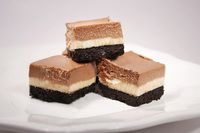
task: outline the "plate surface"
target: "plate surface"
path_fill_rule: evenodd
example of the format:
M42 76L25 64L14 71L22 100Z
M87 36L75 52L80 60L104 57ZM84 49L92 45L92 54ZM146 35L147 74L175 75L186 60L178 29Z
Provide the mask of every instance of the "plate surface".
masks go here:
M200 84L199 80L200 70L200 66L198 65L181 60L167 54L154 51L132 44L125 44L125 50L127 51L131 50L160 62L166 64L165 93L161 100L152 102L152 103L143 105L139 107L132 107L117 101L108 99L95 94L91 93L69 105L57 103L49 103L29 98L28 75L28 70L29 64L33 61L57 54L61 54L64 47L63 45L55 44L49 45L13 46L7 46L1 47L0 58L2 62L0 66L0 79L1 83L0 94L0 129L4 130L24 132L30 131L37 132L93 132L108 131L110 132L135 130L170 122L198 117L200 116Z

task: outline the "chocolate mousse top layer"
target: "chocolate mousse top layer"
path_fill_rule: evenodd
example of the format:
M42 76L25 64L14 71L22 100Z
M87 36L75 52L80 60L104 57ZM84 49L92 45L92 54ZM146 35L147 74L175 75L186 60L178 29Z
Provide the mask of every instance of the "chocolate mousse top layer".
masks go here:
M93 39L104 38L109 37L116 38L123 37L122 32L121 26L120 22L115 21L111 21L107 16L107 18L103 18L99 19L82 21L69 23L66 23L67 31L66 35L67 39L67 43L69 43L71 41L80 40L78 41L83 41Z
M58 56L54 56L44 59L31 63L29 69L29 77L38 78L42 80L49 80L49 81L61 84L70 85L74 83L82 81L91 79L96 77L96 68L95 63L90 63L80 64L75 62L71 59L63 55L56 55Z
M109 79L119 79L126 82L133 83L137 85L141 85L147 83L147 82L157 78L164 77L165 71L165 65L158 62L156 62L150 59L135 53L131 51L129 51L120 56L115 60L102 59L102 60L98 66L99 76L102 80Z

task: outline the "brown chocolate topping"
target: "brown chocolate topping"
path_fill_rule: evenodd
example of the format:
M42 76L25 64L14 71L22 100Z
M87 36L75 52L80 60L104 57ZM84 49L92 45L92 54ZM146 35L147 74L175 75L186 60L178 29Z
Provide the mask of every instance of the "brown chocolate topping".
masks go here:
M66 23L67 28L73 28L77 27L90 25L99 24L103 23L108 22L110 21L109 17L107 17L105 18L96 19L92 20L78 21L79 22Z
M115 60L111 61L107 59L103 59L99 65L98 68L99 73L99 77L103 80L105 80L105 78L110 79L116 78L121 80L124 81L136 84L137 85L141 85L156 78L158 78L164 76L165 71L165 67L164 64L159 63L145 57L137 54L131 51L129 52L127 52L121 56L120 56Z
M71 41L77 40L82 41L86 40L95 39L101 38L110 37L114 38L123 37L122 33L121 24L118 22L110 21L110 19L108 18L101 18L103 19L99 19L93 20L83 21L71 23L67 23L66 25L68 30L66 34L67 39L66 39L68 44Z
M77 82L90 79L94 77L96 77L96 68L95 63L91 63L79 64L75 62L69 58L63 55L56 55L58 56L53 56L45 59L34 62L30 64L29 73L29 77L34 77L39 78L43 80L49 80L53 82L61 84L70 85Z

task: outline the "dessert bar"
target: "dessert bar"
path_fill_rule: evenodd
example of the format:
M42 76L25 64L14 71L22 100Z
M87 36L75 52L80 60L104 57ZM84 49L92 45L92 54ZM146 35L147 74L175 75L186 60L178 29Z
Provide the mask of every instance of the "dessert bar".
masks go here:
M67 43L67 47L64 53L62 54L66 54L74 60L74 61L79 62L89 62L97 60L104 57L107 58L114 59L118 56L123 54L124 52L124 47L123 36L120 22L114 21L112 21L108 18L103 18L101 19L91 20L85 21L81 21L72 23L68 23L66 24L67 28L66 39Z
M71 59L63 55L56 55L58 56L54 56L41 60L31 63L29 69L29 75L30 95L31 97L39 99L50 102L70 103L81 97L82 97L89 92L94 91L95 84L96 80L96 67L95 63L91 63L79 64L75 62Z
M162 64L154 61L150 59L130 51L131 52L127 52L120 56L115 60L103 59L101 61L98 65L98 73L99 85L96 92L102 95L103 96L113 99L118 100L132 106L139 106L139 105L151 102L153 100L158 100L163 95L164 91L164 82L165 66Z

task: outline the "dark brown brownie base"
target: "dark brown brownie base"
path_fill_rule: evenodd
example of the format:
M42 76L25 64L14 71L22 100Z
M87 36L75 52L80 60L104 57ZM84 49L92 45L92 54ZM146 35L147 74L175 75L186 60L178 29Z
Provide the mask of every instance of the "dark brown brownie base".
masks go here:
M160 98L164 93L164 87L162 86L146 93L142 95L137 97L129 95L130 94L123 93L123 92L112 89L104 85L99 82L98 85L98 86L95 91L97 93L103 96L114 100L118 100L132 106L139 106L146 103L150 103L151 101L160 99Z
M30 84L30 90L29 95L33 98L39 99L44 101L51 102L56 102L69 104L78 99L84 96L88 93L90 92L94 92L95 87L95 83L87 87L81 89L71 94L64 93L57 91L46 89L44 89L39 87L31 86Z
M84 63L89 62L96 61L102 58L114 59L118 57L118 56L123 54L124 52L124 45L122 44L116 44L118 45L114 45L104 46L94 47L83 49L76 49L73 51L69 51L68 49L68 53L67 53L69 57L70 57L75 61L80 63Z

